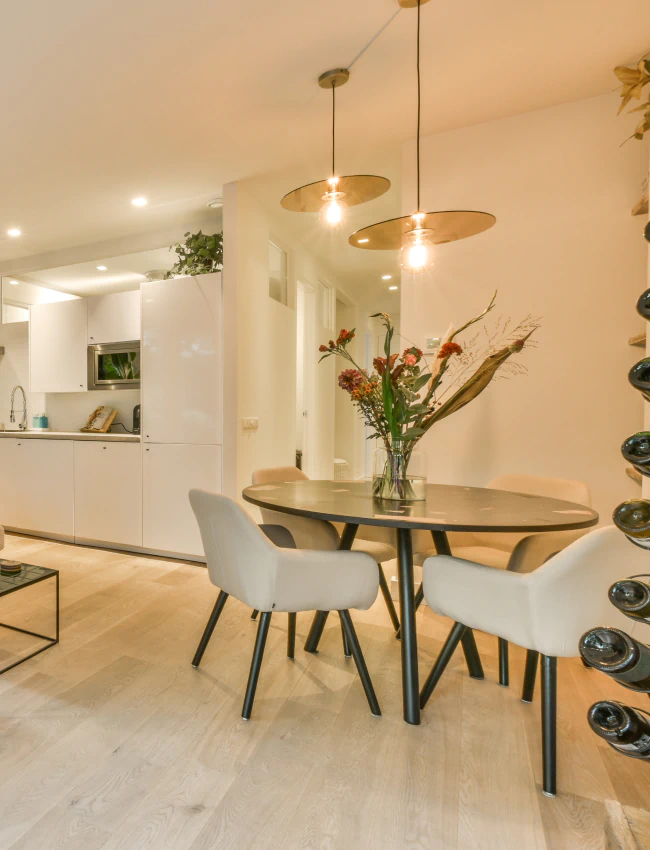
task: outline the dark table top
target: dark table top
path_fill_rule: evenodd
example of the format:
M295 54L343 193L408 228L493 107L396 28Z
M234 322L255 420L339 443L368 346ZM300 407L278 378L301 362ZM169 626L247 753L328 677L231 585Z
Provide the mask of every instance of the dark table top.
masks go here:
M596 525L599 514L589 508L567 501L494 489L432 484L427 485L427 501L411 502L377 500L372 497L370 482L325 481L307 480L247 487L243 492L243 498L250 503L277 511L312 518L346 523L403 528L450 531L533 532L583 529Z
M57 574L57 570L27 564L23 564L20 573L11 576L0 574L0 596L10 593L26 586L31 585Z

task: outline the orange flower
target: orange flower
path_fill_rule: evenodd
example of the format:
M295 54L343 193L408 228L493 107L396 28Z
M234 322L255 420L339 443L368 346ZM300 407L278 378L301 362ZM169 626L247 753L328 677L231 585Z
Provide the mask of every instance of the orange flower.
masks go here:
M454 342L447 342L442 345L438 354L438 359L444 359L449 357L454 354L458 355L462 354L462 349L460 345Z

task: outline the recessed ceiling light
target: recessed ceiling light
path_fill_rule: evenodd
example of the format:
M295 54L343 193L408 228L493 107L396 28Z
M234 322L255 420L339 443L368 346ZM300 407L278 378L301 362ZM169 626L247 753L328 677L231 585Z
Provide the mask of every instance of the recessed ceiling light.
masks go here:
M147 205L147 199L143 197L135 197L137 198L133 198L131 202L133 206L140 207Z
M394 291L398 289L398 287L397 285L393 285L388 287L389 290Z
M100 271L106 271L107 269L107 267L103 265L100 265L95 268Z
M382 275L382 279L385 280L390 280L392 277L392 275L388 274L384 275Z
M207 202L206 206L211 209L217 209L223 207L223 198L217 198Z
M7 232L9 236L13 237L17 237L21 235L21 230L17 228L10 228Z
M13 279L8 282L12 285L18 285L19 281Z
M369 242L369 238L358 239L358 244L361 244Z

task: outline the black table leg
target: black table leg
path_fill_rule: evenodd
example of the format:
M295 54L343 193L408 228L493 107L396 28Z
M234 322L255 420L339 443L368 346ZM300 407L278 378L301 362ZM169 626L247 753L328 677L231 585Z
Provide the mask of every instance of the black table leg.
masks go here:
M313 653L317 652L320 639L322 635L329 612L323 611L318 611L315 615L304 647L305 651ZM351 550L359 524L346 524L342 533L338 548L340 550ZM347 657L348 653L344 634L344 651Z
M470 676L471 678L484 679L484 674L480 657L473 632L470 628L466 628L461 641L462 646ZM446 531L431 531L435 547L438 555L452 555L447 536Z
M415 611L412 540L411 529L397 528L398 568L400 600L401 643L402 671L403 711L404 721L413 725L420 725L419 686Z

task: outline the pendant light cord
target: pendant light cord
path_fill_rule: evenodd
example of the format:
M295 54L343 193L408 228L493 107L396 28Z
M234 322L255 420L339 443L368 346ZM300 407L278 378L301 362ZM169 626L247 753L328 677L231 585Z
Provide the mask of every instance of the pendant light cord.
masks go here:
M420 68L420 22L421 0L418 0L417 7L417 45L416 58L417 80L417 135L416 150L417 172L417 212L420 212L420 136L421 114L421 91Z
M335 88L335 84L332 80L332 176L335 176Z

